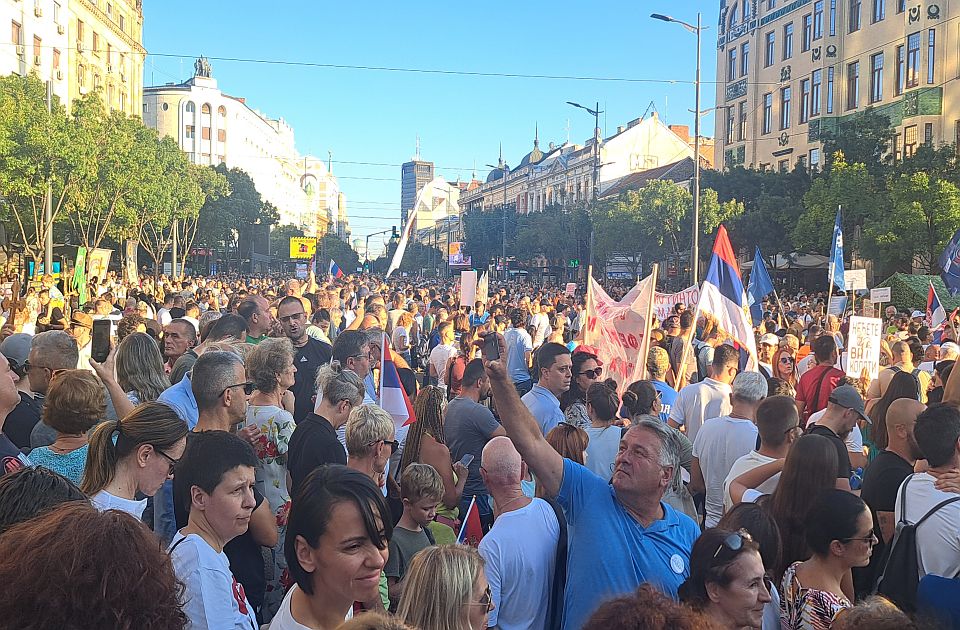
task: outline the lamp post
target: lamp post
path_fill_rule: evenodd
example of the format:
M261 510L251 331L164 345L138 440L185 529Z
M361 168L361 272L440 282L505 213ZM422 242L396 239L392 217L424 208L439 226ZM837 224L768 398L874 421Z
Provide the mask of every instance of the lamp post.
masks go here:
M370 263L369 241L371 237L375 236L395 232L395 227L390 229L376 232L366 235L365 249L364 253L366 262Z
M663 21L676 23L696 35L695 107L694 134L695 169L694 174L694 189L693 194L694 202L693 233L691 253L691 274L694 286L699 283L699 220L700 198L700 95L701 73L701 36L704 28L701 24L701 15L698 11L696 26L663 14L651 14L651 18Z
M604 112L599 109L599 102L596 102L596 106L592 109L571 101L567 101L567 104L585 111L594 116L595 120L594 135L593 185L593 204L595 207L599 199L600 175L600 145L602 137L601 131L599 125L599 114ZM592 269L593 261L593 242L594 238L593 217L591 217L590 230L590 242L588 254L588 269Z
M502 224L502 257L503 273L502 280L508 281L508 274L506 252L506 238L507 216L507 177L509 173L509 168L505 163L501 155L498 166L487 164L487 167L493 169L500 169L503 186Z

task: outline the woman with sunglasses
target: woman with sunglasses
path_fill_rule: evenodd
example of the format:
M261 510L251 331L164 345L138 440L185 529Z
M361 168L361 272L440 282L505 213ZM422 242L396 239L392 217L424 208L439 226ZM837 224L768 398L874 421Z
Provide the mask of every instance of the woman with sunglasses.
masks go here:
M571 379L569 389L560 396L560 404L567 423L585 429L591 425L586 406L586 392L592 384L598 382L602 374L602 368L597 355L586 351L575 351L572 355Z
M126 512L140 520L147 503L146 497L154 496L166 480L172 478L175 465L182 455L186 446L187 426L170 407L163 403L151 402L139 405L134 411L121 420L101 423L91 435L81 490L90 497L93 505L102 511L112 509Z
M462 544L427 547L415 556L408 569L397 613L398 617L406 623L422 630L483 630L487 628L489 614L494 608L491 592L484 571L484 560L474 548Z
M808 560L791 564L785 572L781 585L781 625L784 630L805 630L809 628L830 628L839 611L852 606L853 593L845 591L841 586L853 567L862 567L868 564L877 539L873 529L873 520L870 510L860 498L850 492L828 488L817 495L807 515L806 524L806 540L812 555Z
M797 384L798 380L796 365L796 357L795 353L789 345L781 345L775 353L772 366L775 376L785 381L795 388Z
M678 590L679 599L693 608L706 614L725 630L761 629L764 607L771 600L770 587L758 546L746 530L734 532L713 527L704 531L694 544L690 559L690 575Z

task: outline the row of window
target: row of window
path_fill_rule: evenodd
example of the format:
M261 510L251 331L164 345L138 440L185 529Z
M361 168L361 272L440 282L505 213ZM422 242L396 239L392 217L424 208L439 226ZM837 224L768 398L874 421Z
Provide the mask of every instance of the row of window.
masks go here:
M807 155L801 155L797 157L797 166L803 168L813 170L819 170L820 166L820 158L821 154L819 148L812 148ZM777 161L777 170L780 172L787 172L790 167L790 158L784 158ZM767 163L760 163L760 170L765 171L771 169L771 164Z
M739 4L734 0L728 12L728 24L731 29L740 21L745 22L749 20L751 16L752 0L740 0ZM848 0L848 33L858 32L862 26L862 10L863 0ZM872 4L871 23L877 23L883 21L886 16L886 4L889 0L869 0ZM815 6L812 16L808 14L804 19L810 18L810 25L812 30L819 16L821 31L823 19L823 1L814 2ZM829 0L829 17L830 35L836 35L836 0ZM895 4L897 15L905 12L905 0L892 0ZM776 7L776 0L767 0L766 11L773 11Z
M201 107L201 113L207 115L211 114L212 109L210 103L204 103ZM195 103L191 101L186 104L186 113L194 114L196 110ZM226 108L222 105L218 107L218 115L221 117L226 117Z
M195 125L185 125L185 137L188 139L195 139ZM210 140L211 136L211 129L208 125L201 128L201 138L204 140ZM217 138L218 142L225 142L226 138L226 129L217 129Z

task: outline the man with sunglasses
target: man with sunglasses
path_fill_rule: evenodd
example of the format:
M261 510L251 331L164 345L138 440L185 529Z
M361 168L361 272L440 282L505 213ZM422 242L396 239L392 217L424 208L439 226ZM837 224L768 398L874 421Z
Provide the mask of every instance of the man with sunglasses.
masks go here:
M346 444L348 455L348 466L370 477L380 488L385 489L387 463L400 444L395 438L395 427L392 417L378 406L365 404L352 409L346 424Z

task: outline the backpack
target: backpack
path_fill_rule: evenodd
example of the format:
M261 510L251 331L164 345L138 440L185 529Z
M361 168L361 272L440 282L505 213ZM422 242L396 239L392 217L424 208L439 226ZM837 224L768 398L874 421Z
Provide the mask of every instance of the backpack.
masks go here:
M918 395L922 392L922 388L921 383L919 377L920 368L916 368L910 373L913 377L917 388ZM895 373L903 372L902 368L898 366L891 366L887 369Z
M554 499L549 498L544 499L553 509L559 524L559 534L555 560L555 568L549 601L548 618L547 628L562 628L563 622L567 565L568 528L566 519L560 504Z
M919 553L916 540L916 529L931 516L945 506L960 500L960 496L947 499L936 505L913 524L906 521L906 490L912 475L905 480L900 489L901 518L897 522L895 535L882 562L882 567L874 588L875 592L888 598L905 612L911 613L916 610L917 598L917 590L919 582Z

